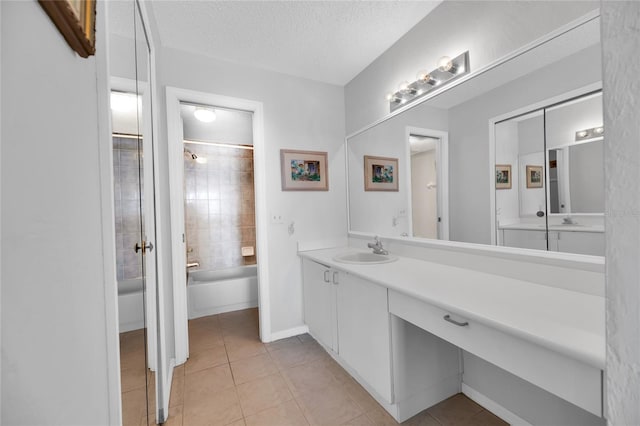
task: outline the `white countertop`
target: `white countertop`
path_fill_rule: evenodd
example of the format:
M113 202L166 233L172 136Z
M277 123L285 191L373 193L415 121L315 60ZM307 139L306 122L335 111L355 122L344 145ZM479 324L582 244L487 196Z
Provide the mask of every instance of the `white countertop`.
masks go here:
M549 224L549 231L583 232L600 233L604 233L604 225L593 225L571 224ZM543 231L547 228L545 224L531 223L513 223L511 224L499 225L499 229L535 230Z
M559 352L600 369L605 369L605 298L538 284L497 275L400 256L396 262L381 264L345 264L334 261L333 257L342 253L364 251L347 247L299 252L301 256L352 274L439 307L468 320L476 321Z

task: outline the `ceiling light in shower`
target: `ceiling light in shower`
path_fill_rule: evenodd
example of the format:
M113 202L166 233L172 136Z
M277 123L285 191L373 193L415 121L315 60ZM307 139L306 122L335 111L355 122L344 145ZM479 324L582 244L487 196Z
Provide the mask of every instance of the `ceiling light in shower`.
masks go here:
M137 96L131 93L117 92L111 92L110 99L110 106L113 111L122 112L124 113L134 111L136 108L136 100Z
M194 116L200 121L207 123L213 122L216 118L216 114L214 110L212 109L201 107L196 107L194 112Z

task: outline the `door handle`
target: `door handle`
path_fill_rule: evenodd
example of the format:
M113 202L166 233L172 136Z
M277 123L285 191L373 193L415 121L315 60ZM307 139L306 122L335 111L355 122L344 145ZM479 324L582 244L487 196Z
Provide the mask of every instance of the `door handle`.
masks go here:
M141 249L143 253L144 254L147 250L150 252L152 251L154 247L152 243L143 240L142 243L142 247L137 241L134 247L135 252L138 253Z
M466 321L464 322L459 322L451 318L452 317L448 314L443 317L445 321L447 321L451 323L461 327L468 326L469 324L470 323Z
M325 270L324 273L324 282L328 283L330 282L329 280L329 276L328 276L330 271L329 270Z
M337 285L339 284L338 279L338 273L339 272L335 271L333 273L333 284Z

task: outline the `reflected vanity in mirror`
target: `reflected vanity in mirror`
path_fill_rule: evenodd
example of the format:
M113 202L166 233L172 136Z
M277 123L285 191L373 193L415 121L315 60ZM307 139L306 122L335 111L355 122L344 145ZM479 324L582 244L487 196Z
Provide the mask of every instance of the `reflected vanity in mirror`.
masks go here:
M473 52L470 53L471 74L428 98L399 109L384 119L348 136L346 142L348 188L349 231L397 237L437 239L597 255L603 255L603 188L602 135L575 139L580 131L602 127L602 110L599 17L590 16L528 48L510 55L508 59L480 70L473 70ZM364 192L363 172L364 156L398 157L398 192ZM527 226L538 233L525 244L503 234L506 228ZM508 181L496 188L496 164L512 169Z

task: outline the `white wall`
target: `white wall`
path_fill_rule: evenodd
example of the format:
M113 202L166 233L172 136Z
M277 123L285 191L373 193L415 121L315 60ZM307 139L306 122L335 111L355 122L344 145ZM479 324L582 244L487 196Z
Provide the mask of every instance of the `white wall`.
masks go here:
M300 261L297 255L297 242L343 237L346 232L344 138L344 91L340 87L253 68L173 49L161 49L158 60L158 83L162 86L169 86L259 101L264 105L264 124L268 181L266 182L268 211L284 216L284 224L270 224L266 232L268 244L271 314L271 332L279 332L303 325L302 296ZM313 192L281 191L280 152L282 148L293 149L328 151L329 192ZM159 138L160 172L163 177L160 188L164 199L168 201L167 154L166 113L161 109L160 133ZM290 236L286 230L293 221L296 232ZM164 89L159 92L159 103L164 104ZM162 211L168 218L168 211Z
M470 63L472 71L477 70L501 57L598 7L597 1L475 1L445 1L351 81L345 86L346 127L349 134L389 114L389 105L385 98L386 93L395 89L402 80L414 81L418 69L435 69L437 59L444 55L452 56L470 50Z
M109 417L105 287L105 278L110 275L104 271L98 133L97 57L83 59L72 51L37 2L2 2L2 127L2 307L2 424L106 424L118 421ZM97 14L98 28L103 29L103 14Z
M640 127L637 120L640 115L640 88L636 71L640 68L640 58L638 54L640 35L640 3L634 1L614 2L602 1L602 24L605 128L607 133L607 142L605 146L605 203L606 249L607 335L606 406L609 425L625 425L640 424L640 341L638 333L640 326L640 233L640 144Z

